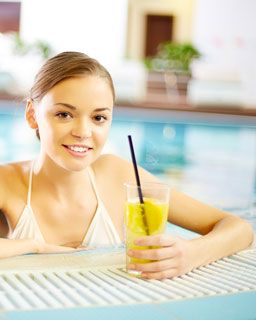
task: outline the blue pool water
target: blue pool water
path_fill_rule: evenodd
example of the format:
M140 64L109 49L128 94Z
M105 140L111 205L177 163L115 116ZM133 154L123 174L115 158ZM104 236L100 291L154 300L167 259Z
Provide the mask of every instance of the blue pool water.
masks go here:
M135 150L139 164L173 186L200 200L240 215L251 221L256 229L256 212L255 208L256 192L256 126L251 118L246 119L241 117L232 118L223 116L219 117L199 114L174 113L166 111L151 111L135 109L119 108L115 109L113 124L109 139L103 151L113 153L130 160L127 135L131 133L135 146ZM2 102L0 106L0 162L18 161L35 157L39 149L39 144L32 130L28 128L24 119L23 108L18 104L8 105Z

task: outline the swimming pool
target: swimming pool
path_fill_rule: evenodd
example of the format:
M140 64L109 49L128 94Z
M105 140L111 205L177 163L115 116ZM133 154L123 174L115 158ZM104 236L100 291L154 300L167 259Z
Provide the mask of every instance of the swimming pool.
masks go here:
M106 153L113 153L130 160L127 138L128 133L132 135L139 164L173 186L200 200L221 208L232 211L248 219L253 223L256 231L256 211L255 207L256 191L256 128L255 119L249 118L227 116L205 115L182 112L161 111L142 109L133 109L119 107L115 109L113 123L109 139L104 149ZM0 102L0 163L30 159L37 155L39 148L39 144L33 132L29 129L24 120L23 109L20 103Z

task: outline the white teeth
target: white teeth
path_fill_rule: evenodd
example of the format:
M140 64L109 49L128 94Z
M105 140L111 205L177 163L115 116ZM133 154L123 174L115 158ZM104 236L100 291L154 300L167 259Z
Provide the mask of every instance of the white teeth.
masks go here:
M68 146L69 149L75 152L78 152L83 153L89 150L89 148L82 147L72 146Z

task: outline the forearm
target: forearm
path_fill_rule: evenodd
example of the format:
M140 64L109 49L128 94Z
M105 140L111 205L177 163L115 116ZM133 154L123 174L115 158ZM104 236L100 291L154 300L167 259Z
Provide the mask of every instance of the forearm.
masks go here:
M6 258L14 256L19 255L30 253L34 253L38 252L38 246L37 241L30 239L22 239L16 240L0 238L0 259L2 258Z
M249 223L237 217L233 216L228 216L223 219L219 221L209 233L205 235L195 239L191 240L192 252L194 263L194 267L205 265L221 258L235 253L248 247L252 243L253 239L253 233L252 228Z

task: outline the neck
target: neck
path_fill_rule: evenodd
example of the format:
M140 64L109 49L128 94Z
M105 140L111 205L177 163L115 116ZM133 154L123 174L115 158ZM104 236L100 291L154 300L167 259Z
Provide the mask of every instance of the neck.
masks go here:
M77 198L81 199L81 195L82 196L87 193L86 190L91 190L91 183L88 174L87 168L83 170L79 171L69 171L63 168L54 162L49 158L45 158L39 157L34 163L33 174L34 172L33 180L33 184L36 183L41 190L46 190L53 196L58 200L65 199Z

